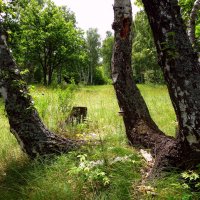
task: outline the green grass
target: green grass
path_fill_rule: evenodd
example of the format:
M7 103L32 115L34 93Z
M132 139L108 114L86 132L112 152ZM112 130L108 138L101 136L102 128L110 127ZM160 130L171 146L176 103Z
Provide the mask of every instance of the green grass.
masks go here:
M154 85L149 86L143 85L139 85L139 89L140 89L145 100L149 109L151 115L153 119L157 124L162 131L168 135L175 136L176 126L176 119L173 107L172 106L166 87L161 85L157 85L153 86Z
M138 191L138 186L141 180L141 170L146 164L135 149L127 145L122 119L118 114L119 109L112 86L94 86L82 87L75 91L75 97L69 93L73 88L64 89L58 88L45 88L41 86L37 86L31 88L31 94L33 95L36 106L45 123L51 130L63 135L79 138L94 137L100 142L99 145L90 145L79 150L68 154L59 156L51 160L38 160L31 161L22 153L15 139L10 132L8 122L4 110L4 106L2 101L0 101L0 128L1 132L0 137L1 142L0 149L0 200L23 200L27 199L36 200L52 200L56 199L63 200L69 199L76 200L99 200L164 199L178 199L182 200L199 199L200 195L184 188L178 173L171 173L159 180L154 180L148 183L155 191L155 196L151 193ZM156 86L138 85L146 101L153 118L161 129L169 135L174 135L176 126L175 117L165 86ZM82 124L75 127L66 126L62 123L66 118L71 106L87 106L88 110L88 119L86 124ZM92 168L88 167L90 161L103 161L103 164ZM128 156L128 160L112 163L113 159Z

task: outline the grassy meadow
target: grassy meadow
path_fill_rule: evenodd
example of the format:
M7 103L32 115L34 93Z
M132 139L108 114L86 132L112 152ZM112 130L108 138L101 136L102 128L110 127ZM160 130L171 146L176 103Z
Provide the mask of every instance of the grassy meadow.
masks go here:
M88 139L92 141L98 140L98 144L94 145L91 141L91 145L82 148L77 151L62 155L50 160L42 160L39 158L33 161L29 160L24 153L20 150L19 146L9 130L9 126L4 109L4 104L1 99L0 103L0 139L1 143L0 148L0 200L69 200L130 200L155 199L182 200L199 199L200 195L196 191L192 191L188 189L181 178L179 172L171 172L160 179L143 184L142 181L142 170L144 171L147 164L135 149L127 145L122 119L118 114L119 110L112 85L106 86L92 86L75 88L71 86L67 88L46 88L42 86L31 86L30 91L32 95L36 106L43 120L49 129L59 134L67 137ZM175 115L165 86L158 86L138 85L146 101L153 118L161 129L169 135L175 136L176 122ZM85 123L74 126L66 125L64 122L72 106L86 106L88 109L88 117Z

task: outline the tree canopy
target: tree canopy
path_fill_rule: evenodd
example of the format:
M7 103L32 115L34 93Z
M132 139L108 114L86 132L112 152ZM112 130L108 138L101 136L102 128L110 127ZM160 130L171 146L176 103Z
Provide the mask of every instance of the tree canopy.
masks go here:
M111 76L111 66L112 54L113 50L114 38L112 33L108 31L106 34L106 38L103 40L102 45L101 52L102 60L102 64L104 68L105 74L109 79Z
M54 79L54 81L61 82L63 76L69 76L77 79L78 82L82 80L81 74L76 66L83 67L88 64L88 57L85 52L86 50L86 42L84 38L84 32L77 27L74 13L70 11L67 7L59 7L49 0L40 1L34 0L29 1L27 0L18 0L7 4L2 4L6 16L4 16L4 26L7 30L9 34L9 45L17 62L22 70L29 72L27 80L41 82L50 85Z
M163 76L159 66L157 62L157 57L155 45L153 39L151 28L150 28L147 16L144 10L140 10L135 16L133 23L133 41L132 60L133 70L135 79L137 83L145 83L143 82L150 83L148 82L157 83L163 83Z

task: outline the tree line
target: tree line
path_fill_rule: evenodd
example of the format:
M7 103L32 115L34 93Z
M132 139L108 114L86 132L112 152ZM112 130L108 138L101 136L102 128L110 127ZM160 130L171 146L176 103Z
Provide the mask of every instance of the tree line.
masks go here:
M30 83L43 83L43 85L60 84L63 80L68 83L73 80L77 83L92 84L102 84L111 83L111 60L113 49L114 37L110 31L107 32L105 38L102 42L97 28L91 28L84 33L77 25L75 14L70 9L65 6L60 7L55 5L51 0L16 0L6 4L2 0L0 9L3 14L4 26L7 30L9 37L8 43L19 66L26 80ZM132 65L134 78L137 83L164 83L163 74L157 61L157 53L148 19L143 7L142 2L138 0L135 4L142 9L134 16L133 27L133 36ZM200 25L200 21L197 16L199 14L191 15L195 0L180 0L179 3L184 21L188 28L188 32L192 33L190 28L192 23L195 23L194 30L195 35L190 34L195 42L195 47L199 52ZM191 21L192 16L195 20Z
M105 76L104 69L100 61L102 56L103 50L101 50L101 39L97 29L93 28L88 29L85 34L77 25L75 14L66 6L56 6L52 0L18 0L5 3L0 1L1 19L8 34L8 44L21 71L26 80L30 83L42 83L45 85L50 85L53 83L59 84L64 80L69 83L73 79L76 83L81 82L85 84L103 84L107 82L108 76Z

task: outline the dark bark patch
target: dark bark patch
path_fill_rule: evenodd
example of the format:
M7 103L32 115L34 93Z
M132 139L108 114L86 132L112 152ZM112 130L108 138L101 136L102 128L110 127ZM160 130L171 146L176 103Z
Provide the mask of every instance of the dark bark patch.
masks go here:
M127 37L130 32L130 22L128 18L124 18L123 21L123 26L121 31L120 32L121 39L122 37L123 39Z
M196 82L193 82L192 84L194 89L197 89L197 85Z
M73 107L70 114L69 115L66 121L67 124L69 124L69 123L73 125L83 123L86 121L87 113L87 107Z

